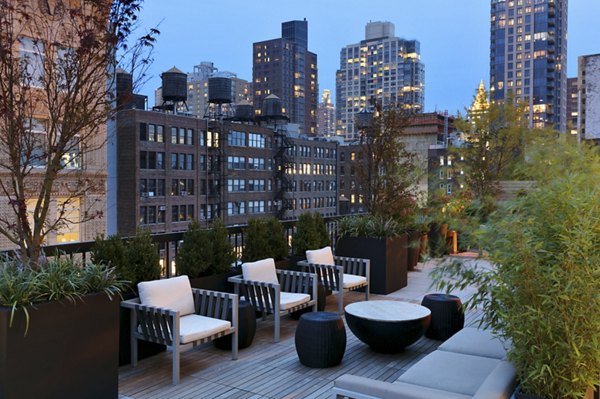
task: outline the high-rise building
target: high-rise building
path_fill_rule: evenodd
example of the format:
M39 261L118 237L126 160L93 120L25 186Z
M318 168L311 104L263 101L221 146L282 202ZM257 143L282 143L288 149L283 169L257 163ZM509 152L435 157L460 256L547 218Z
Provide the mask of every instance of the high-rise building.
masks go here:
M365 40L345 46L340 53L340 67L336 76L336 132L347 141L355 140L358 136L358 130L354 124L354 116L362 109L371 107L373 99L384 107L395 104L417 113L422 112L424 107L424 65L420 60L420 43L416 40L407 40L396 37L394 24L390 22L368 22L365 29Z
M318 106L318 135L321 137L334 137L336 129L335 124L335 106L333 102L332 102L330 90L326 89L323 91L322 100Z
M566 104L567 126L567 132L571 134L577 134L578 118L578 97L578 78L577 77L573 78L567 78L567 93Z
M291 123L299 124L299 132L313 136L317 134L317 112L318 94L317 71L317 55L308 50L308 24L306 20L300 21L290 21L282 23L282 38L253 43L253 100L255 112L260 115L263 100L272 93L281 99L283 112L289 119Z
M581 139L594 141L600 143L600 54L599 54L578 57L578 85L579 93L578 98L579 102L578 107L578 129Z
M567 77L566 73L567 61L567 14L568 0L491 0L490 84L490 94L493 101L503 100L511 96L523 102L528 109L530 122L533 127L553 127L565 133L567 124L566 105Z

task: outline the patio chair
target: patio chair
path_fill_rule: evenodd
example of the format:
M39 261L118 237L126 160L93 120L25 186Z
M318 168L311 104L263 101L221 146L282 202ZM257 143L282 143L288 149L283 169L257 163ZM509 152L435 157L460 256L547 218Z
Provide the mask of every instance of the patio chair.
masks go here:
M287 270L276 270L273 258L261 260L242 264L242 275L231 277L227 280L234 284L236 294L240 295L252 304L256 310L262 312L264 320L267 314L274 314L274 342L280 342L280 316L305 308L312 307L313 311L317 311L317 283L316 276L310 273Z
M337 292L338 298L338 313L343 314L343 290L349 291L364 288L365 292L365 300L369 300L369 290L370 260L368 259L334 256L331 247L328 246L317 250L307 250L306 255L307 259L299 262L298 265L307 271L317 275L318 282L328 290Z
M143 340L165 345L172 351L172 371L173 385L178 384L180 373L180 346L191 342L195 346L199 343L203 343L232 333L232 359L237 360L238 340L237 318L238 310L238 299L237 295L227 293L197 289L192 289L187 275L172 278L138 283L139 298L120 302L122 307L131 309L131 356L132 366L137 366L137 340ZM231 308L231 322L227 320L228 308Z

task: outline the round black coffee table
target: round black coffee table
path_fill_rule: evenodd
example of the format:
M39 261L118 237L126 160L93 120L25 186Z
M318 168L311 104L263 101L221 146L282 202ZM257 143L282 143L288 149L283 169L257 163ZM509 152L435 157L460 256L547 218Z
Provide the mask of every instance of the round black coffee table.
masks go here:
M438 340L446 340L464 327L464 314L461 301L459 297L452 295L439 293L425 295L423 299L421 305L431 309L431 322L429 327L425 333L426 337Z
M296 329L295 338L295 343L296 349L300 362L304 365L309 367L320 368L332 367L340 363L344 355L346 344L346 333L343 321L340 315L336 313L326 312L310 312L302 315Z
M397 301L378 300L352 303L345 307L345 315L348 326L355 336L368 345L373 351L384 353L394 353L403 351L405 347L412 344L422 337L430 322L431 314L430 310L420 305Z

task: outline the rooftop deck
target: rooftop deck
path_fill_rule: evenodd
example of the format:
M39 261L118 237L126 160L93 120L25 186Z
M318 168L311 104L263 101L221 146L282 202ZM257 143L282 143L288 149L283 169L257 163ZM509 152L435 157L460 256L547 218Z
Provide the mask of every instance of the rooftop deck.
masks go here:
M282 318L280 343L273 343L273 321L271 316L265 321L257 320L257 331L253 344L248 348L240 350L238 360L232 362L230 352L217 349L210 343L197 348L184 347L181 358L181 380L178 386L171 386L171 353L164 353L139 362L137 367L125 366L119 369L119 390L121 399L136 398L299 398L335 398L331 390L335 378L347 373L387 381L394 381L417 361L437 348L441 342L423 338L400 354L381 354L373 352L346 328L347 344L343 361L339 366L323 369L308 368L300 364L295 349L294 334L298 322L286 315ZM428 274L435 263L429 262L419 265L418 271L409 272L408 286L387 296L372 295L371 299L398 300L419 303L425 294L433 292ZM364 294L351 292L344 295L344 301L349 303L364 300ZM329 295L325 310L335 312L337 308L337 298ZM474 323L480 312L471 312L466 315L465 326ZM455 293L464 301L471 294L467 291Z

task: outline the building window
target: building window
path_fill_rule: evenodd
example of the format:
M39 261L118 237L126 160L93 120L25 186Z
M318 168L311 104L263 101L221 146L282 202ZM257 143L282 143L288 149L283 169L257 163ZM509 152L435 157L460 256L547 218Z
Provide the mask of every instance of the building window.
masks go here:
M41 87L43 83L44 69L44 61L45 53L43 43L33 39L25 37L19 38L20 46L21 67L24 68L26 73L22 75L23 86L34 86Z
M231 146L239 146L241 147L246 146L246 136L245 132L230 130L228 136L228 145Z
M228 192L244 192L245 190L245 180L243 179L228 179Z
M255 170L265 170L265 160L264 158L250 157L248 159L248 169Z
M245 213L245 202L241 201L242 202L228 202L228 214L229 216L246 214Z
M261 134L253 133L249 133L248 138L249 138L248 142L248 146L250 147L259 148L265 148L265 139L263 135Z
M228 156L228 169L231 170L241 170L246 168L246 159L245 157L233 156Z

